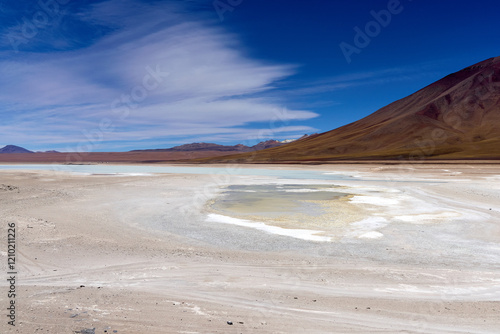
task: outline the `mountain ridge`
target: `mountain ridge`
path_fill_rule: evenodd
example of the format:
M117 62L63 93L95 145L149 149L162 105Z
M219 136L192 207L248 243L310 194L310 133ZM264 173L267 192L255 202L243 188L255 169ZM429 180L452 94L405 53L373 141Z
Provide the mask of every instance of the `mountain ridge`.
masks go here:
M199 151L218 151L223 152L228 151L251 152L264 149L270 148L277 147L287 144L276 140L266 140L252 146L247 146L242 144L232 145L223 145L212 143L195 143L185 144L165 149L155 149L133 150L129 152L176 152Z
M500 159L500 56L483 61L446 76L406 97L398 100L357 121L286 146L268 149L248 155L244 154L200 160L202 162L269 162L292 161L319 161L361 159L410 159L414 160L435 159Z

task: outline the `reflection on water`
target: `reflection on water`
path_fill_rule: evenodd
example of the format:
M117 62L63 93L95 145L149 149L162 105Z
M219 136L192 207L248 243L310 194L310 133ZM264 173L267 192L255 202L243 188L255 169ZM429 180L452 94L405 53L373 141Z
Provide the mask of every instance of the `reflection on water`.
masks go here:
M346 193L338 192L339 188L331 185L299 185L289 184L281 185L234 185L227 187L220 197L212 204L212 209L227 215L248 216L272 218L294 215L298 215L319 216L324 214L324 207L321 205L322 201L331 201L346 196Z
M267 169L263 168L245 168L235 165L231 165L223 167L185 166L168 166L142 165L104 165L100 164L78 165L62 165L54 164L38 165L34 164L18 165L0 165L0 170L36 170L59 171L76 173L97 174L134 174L139 175L145 173L150 173L154 174L159 173L191 174L212 175L240 175L263 176L291 179L306 179L329 180L351 180L352 178L348 176L323 171L305 170Z

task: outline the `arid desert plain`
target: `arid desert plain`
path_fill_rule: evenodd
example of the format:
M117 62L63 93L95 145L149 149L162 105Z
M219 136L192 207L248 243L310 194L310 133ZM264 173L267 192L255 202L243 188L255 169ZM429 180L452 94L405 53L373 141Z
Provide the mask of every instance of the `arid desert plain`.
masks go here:
M186 174L178 164L175 173L136 172L135 166L113 174L106 173L120 166L107 166L94 172L82 171L0 169L1 269L7 279L7 233L9 224L16 224L16 326L7 325L9 281L1 280L0 304L2 309L1 333L382 333L499 333L500 326L500 165L485 163L424 164L345 164L308 166L292 165L262 165L186 167Z

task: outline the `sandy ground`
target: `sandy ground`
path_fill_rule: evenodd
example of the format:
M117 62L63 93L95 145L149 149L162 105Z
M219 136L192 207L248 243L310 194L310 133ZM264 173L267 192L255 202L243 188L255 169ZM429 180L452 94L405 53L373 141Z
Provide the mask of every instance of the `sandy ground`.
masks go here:
M270 177L234 176L223 178L208 175L90 176L50 172L28 172L0 171L1 273L7 279L7 232L9 223L16 223L16 327L7 324L8 286L6 279L0 282L1 333L391 333L500 333L500 165L476 165L388 165L272 166L267 168L323 170L354 176L354 180L334 181L283 180ZM322 183L345 187L351 195L345 203L333 203L318 221L304 219L304 227L324 230L322 235L331 237L330 242L317 242L270 234L253 228L207 221L211 203L229 184L266 184L274 183ZM282 228L300 228L276 222Z

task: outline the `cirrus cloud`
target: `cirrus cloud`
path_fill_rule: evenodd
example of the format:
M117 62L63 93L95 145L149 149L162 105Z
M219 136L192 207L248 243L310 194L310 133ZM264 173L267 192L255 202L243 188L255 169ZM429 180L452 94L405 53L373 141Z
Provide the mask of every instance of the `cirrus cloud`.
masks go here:
M94 149L104 150L122 146L119 141L128 142L128 148L134 148L134 141L149 140L153 143L173 143L183 139L187 142L198 139L228 141L243 140L276 134L291 137L316 130L306 126L294 125L290 123L317 117L315 113L305 110L289 110L282 112L285 101L276 96L264 93L272 90L276 82L295 74L295 65L270 64L252 59L240 51L238 38L200 17L193 17L179 6L168 3L147 4L139 2L110 0L87 6L84 10L69 14L92 28L107 27L109 32L87 47L64 51L23 52L15 53L4 50L0 55L0 94L1 116L5 120L0 127L0 141L31 146L40 143L35 149L54 148L71 150L71 146L86 139L84 133L92 132L104 119L113 125Z

